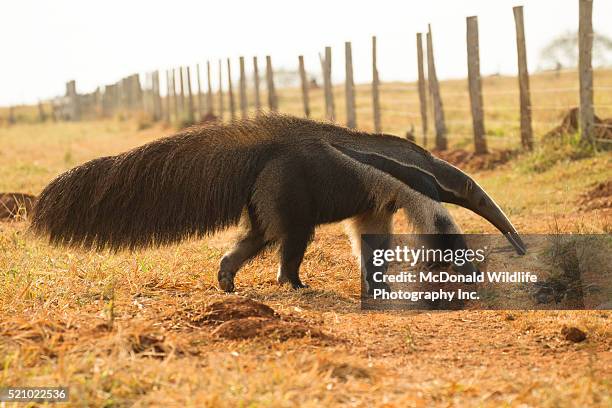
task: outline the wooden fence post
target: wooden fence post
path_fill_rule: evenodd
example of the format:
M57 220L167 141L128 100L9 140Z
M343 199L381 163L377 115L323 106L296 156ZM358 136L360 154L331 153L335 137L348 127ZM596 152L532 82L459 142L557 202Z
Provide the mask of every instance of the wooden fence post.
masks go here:
M219 59L218 64L218 86L219 108L219 120L223 121L224 113L224 106L223 93L222 82L223 84L222 77L222 61L223 60Z
M96 89L95 94L96 99L95 104L95 109L96 117L101 118L103 115L103 87L99 85Z
M467 45L468 69L468 82L471 106L475 148L475 154L487 154L487 147L484 123L482 88L480 72L479 53L478 21L476 16L466 17L467 31L466 29Z
M179 69L180 87L180 105L181 121L184 119L186 106L186 102L184 84L185 84L184 77L184 67L180 67Z
M119 80L117 84L118 86L118 95L119 107L122 114L124 114L127 109L127 94L128 90L127 81L127 77L124 77Z
M579 72L580 94L580 118L581 142L591 144L595 141L593 132L594 124L593 91L592 54L593 38L592 15L593 0L580 0L579 5Z
M153 73L152 81L153 79L153 101L154 118L157 122L162 119L162 108L161 97L160 86L159 71L155 70Z
M302 55L298 56L299 62L299 72L301 83L302 97L304 113L305 117L308 118L310 117L310 111L308 89L309 86L305 69L304 59Z
M112 106L112 113L115 114L121 110L121 81L119 81L113 84Z
M171 96L172 98L171 85L170 72L171 71L167 70L165 71L166 75L166 108L164 112L164 118L166 123L170 123L171 118Z
M124 88L125 92L126 100L126 110L131 111L135 110L136 102L136 94L135 90L136 88L134 82L134 75L129 75L126 79Z
M200 70L200 66L198 63L196 66L197 76L198 98L198 116L200 120L204 117L206 109L205 110L204 103L204 95L202 91L201 79Z
M152 118L153 115L152 110L152 105L150 102L150 97L149 97L152 92L151 91L149 83L153 81L150 81L150 75L152 75L148 72L144 74L144 78L143 89L144 89L143 96L143 112Z
M14 111L14 107L12 106L9 107L8 121L9 125L12 125L16 123L16 121Z
M154 100L153 77L153 73L148 71L145 75L143 86L143 110L148 113L151 119L154 120L154 114L155 116L154 107Z
M42 101L39 101L38 104L38 112L39 120L41 123L46 121L46 115Z
M188 110L189 108L188 116L188 120L189 124L193 124L195 121L195 110L192 89L190 70L190 68L188 65L186 68L186 76L188 96Z
M325 104L326 108L326 118L331 121L333 121L335 117L335 109L333 93L333 87L331 77L332 60L331 55L331 47L327 46L329 47L325 47L325 57L321 59L324 83Z
M274 112L278 111L278 100L274 84L273 75L273 70L272 65L271 56L266 56L266 71L268 94L268 103L270 110Z
M130 77L126 77L121 79L121 88L122 110L125 115L131 109L132 91L132 87L130 86L131 82L130 81Z
M372 36L372 76L373 74L372 83L372 97L373 107L374 125L374 129L376 133L381 133L381 115L380 108L379 85L379 79L377 67L377 59L376 36Z
M69 103L70 107L69 110L69 114L70 120L78 121L81 117L81 112L80 99L78 94L76 90L76 83L74 79L66 83L66 95L69 99Z
M239 59L240 77L239 87L240 85L240 101L241 117L245 120L248 116L248 111L247 90L245 70L244 57L240 55Z
M417 45L418 76L418 87L420 108L423 143L423 147L427 147L428 118L427 120L427 108L426 83L424 71L423 51L422 40L422 33L417 33L416 37Z
M158 121L160 119L159 112L157 104L158 84L156 84L156 72L154 71L150 73L150 97L151 109L152 117L154 121Z
M230 58L227 58L227 63L228 85L228 89L229 105L231 118L233 121L236 117L235 106L235 102L233 92L232 82L231 67L231 63Z
M352 51L351 42L345 42L345 91L347 123L347 127L352 128L356 128L356 107L355 94L352 59Z
M102 97L103 95L101 86L97 86L95 90L92 95L93 96L92 107L92 112L95 118L101 118L102 116Z
M144 96L141 83L139 74L133 74L132 77L133 94L134 98L134 103L133 108L137 110L142 110L144 106Z
M254 78L255 96L254 94L255 100L255 108L258 113L261 109L260 88L260 81L259 74L257 57L255 55L253 58Z
M529 150L533 150L533 138L532 121L529 76L527 63L525 34L524 29L523 10L523 6L517 6L513 8L516 30L516 37L517 47L520 101L521 142L524 149Z
M212 116L214 113L213 100L213 96L211 80L211 74L210 61L207 61L207 114Z
M177 69L173 67L172 72L172 94L174 105L174 114L175 120L177 123L180 119L180 115L179 96L177 90L177 84L176 84L178 76Z
M154 76L153 72L146 73L145 81L145 85L143 88L143 100L146 100L146 107L145 111L147 111L152 119L155 120L155 101L154 92L155 94L154 85Z
M427 42L428 79L429 83L429 88L433 104L436 133L435 146L437 150L446 150L447 148L446 128L443 107L435 66L433 51L433 43L431 25L428 25Z
M104 91L102 97L102 117L104 118L108 118L112 109L111 89L111 85L105 85L104 87Z

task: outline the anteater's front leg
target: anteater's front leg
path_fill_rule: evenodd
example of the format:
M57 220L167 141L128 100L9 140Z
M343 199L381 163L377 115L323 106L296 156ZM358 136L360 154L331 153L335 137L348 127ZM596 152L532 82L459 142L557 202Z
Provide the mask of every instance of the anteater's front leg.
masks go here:
M392 228L393 212L385 210L380 211L369 211L352 218L346 225L348 234L351 241L353 252L362 270L362 279L365 284L366 291L369 295L373 294L375 289L381 289L390 290L387 284L374 279L374 274L379 271L382 275L386 274L387 265L377 266L373 264L375 250L384 250L388 249L392 232Z
M446 250L464 250L468 248L460 229L446 208L441 203L422 196L420 199L414 199L410 206L405 209L406 215L413 225L417 233L422 234L421 239L422 243L426 248ZM471 262L467 262L460 266L458 265L453 266L457 272L464 274L468 274L479 271Z
M277 277L277 282L281 284L289 282L294 289L307 288L308 286L302 283L299 277L299 269L301 264L308 244L312 237L314 229L304 228L289 231L281 240L279 250L280 264Z

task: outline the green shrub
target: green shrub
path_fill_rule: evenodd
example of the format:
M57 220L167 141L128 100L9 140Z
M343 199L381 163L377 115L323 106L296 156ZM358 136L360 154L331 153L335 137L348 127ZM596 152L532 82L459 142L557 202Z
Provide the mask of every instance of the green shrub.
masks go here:
M558 163L569 162L591 157L595 154L595 150L592 146L584 144L580 140L580 135L576 133L574 134L566 135L553 138L544 139L536 146L532 152L528 154L522 162L523 171L541 173L548 170Z

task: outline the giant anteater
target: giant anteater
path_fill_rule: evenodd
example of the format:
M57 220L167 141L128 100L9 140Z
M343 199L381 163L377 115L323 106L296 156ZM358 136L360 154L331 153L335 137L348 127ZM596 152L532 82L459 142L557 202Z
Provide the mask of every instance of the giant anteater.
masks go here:
M515 229L499 207L472 178L450 164L435 157L412 142L391 135L366 133L326 123L275 114L245 120L191 127L172 136L160 139L115 156L102 157L79 166L59 176L43 190L35 207L32 225L35 231L47 235L53 243L95 248L130 249L175 243L189 237L200 237L237 224L242 217L246 226L245 232L233 249L222 258L218 274L219 286L228 292L234 289L234 276L242 265L268 245L278 244L280 261L278 282L288 282L295 288L305 287L298 276L304 253L317 225L350 219L353 248L359 254L360 235L367 233L390 234L392 216L399 208L403 208L418 232L443 235L461 232L441 202L453 203L468 208L486 219L501 231L521 254L525 248ZM434 239L433 245L446 245L443 239Z

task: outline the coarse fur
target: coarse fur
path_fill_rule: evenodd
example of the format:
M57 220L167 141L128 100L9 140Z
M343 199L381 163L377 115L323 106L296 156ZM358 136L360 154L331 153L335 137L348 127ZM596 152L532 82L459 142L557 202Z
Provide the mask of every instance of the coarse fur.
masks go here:
M278 244L280 257L279 282L289 282L296 288L303 287L298 272L303 255L317 225L353 218L356 233L388 232L392 214L399 208L405 208L420 232L459 232L458 227L439 202L453 202L479 212L481 206L488 207L480 213L505 233L517 234L502 212L473 180L449 164L438 159L413 143L394 136L367 133L306 119L274 114L224 124L216 123L191 127L175 135L154 141L122 154L92 160L61 175L48 185L41 194L34 211L32 226L35 231L48 235L52 243L91 248L131 249L175 243L190 237L201 237L237 224L242 217L246 224L245 234L222 260L219 272L220 287L233 291L233 279L240 266L270 244Z

